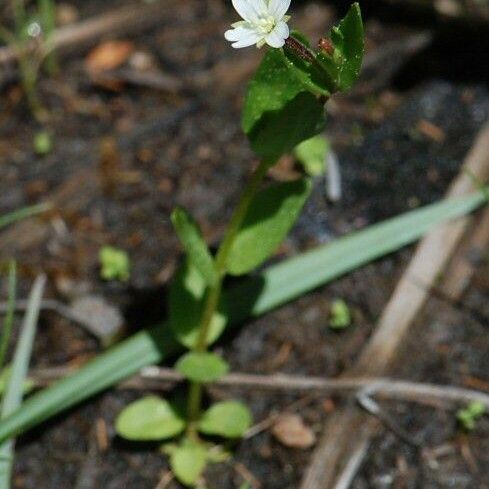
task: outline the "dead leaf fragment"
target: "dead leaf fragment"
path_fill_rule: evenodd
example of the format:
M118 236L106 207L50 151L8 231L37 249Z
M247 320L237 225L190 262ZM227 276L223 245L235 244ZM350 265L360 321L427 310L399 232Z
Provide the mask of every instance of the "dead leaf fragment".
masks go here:
M115 69L125 63L134 50L134 44L129 41L106 41L94 48L87 56L85 60L85 67L92 75Z
M426 137L436 142L441 143L445 140L446 136L445 132L441 128L430 122L423 119L418 122L417 126L417 130Z
M316 441L316 436L312 429L305 425L302 418L295 414L282 414L277 420L272 429L272 433L277 440L284 445L291 448L307 449L313 446Z

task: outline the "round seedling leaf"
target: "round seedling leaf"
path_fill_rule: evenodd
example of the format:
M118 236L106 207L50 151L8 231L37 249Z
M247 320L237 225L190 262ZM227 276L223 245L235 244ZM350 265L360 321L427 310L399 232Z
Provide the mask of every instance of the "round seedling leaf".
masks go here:
M199 431L208 435L217 435L226 438L239 438L244 435L251 425L252 421L252 417L248 408L242 403L235 401L225 401L213 405L204 413L199 423Z
M134 441L151 441L171 438L181 433L185 427L185 422L172 405L166 401L156 396L149 396L130 404L120 413L116 421L116 431L123 438Z
M201 444L193 442L189 440L183 440L182 444L173 450L170 457L170 464L175 477L183 484L187 486L193 486L198 480L205 468L207 463L207 452L206 447Z
M205 383L214 381L226 374L229 370L229 365L219 356L213 353L201 352L190 352L182 356L175 366L175 369L191 381Z

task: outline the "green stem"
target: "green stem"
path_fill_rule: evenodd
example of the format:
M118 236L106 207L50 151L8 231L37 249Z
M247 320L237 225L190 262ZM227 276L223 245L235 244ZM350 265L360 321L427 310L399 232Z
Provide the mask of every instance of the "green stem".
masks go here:
M26 15L27 17L24 0L14 0L13 5L13 10L15 26L15 29L18 36L20 39L22 29L24 28L26 20Z
M207 341L212 320L218 307L221 295L223 281L227 271L227 261L234 241L240 229L255 195L259 189L262 181L271 165L269 161L263 160L255 170L246 188L234 213L223 240L219 248L216 258L216 267L218 278L216 282L209 290L206 299L198 336L194 351L199 352L205 352L207 349ZM188 410L189 425L188 432L190 436L196 436L196 431L195 425L199 418L201 409L203 388L202 384L197 382L192 382L189 389Z
M17 269L15 260L9 263L8 280L8 294L7 313L3 325L3 329L0 341L0 370L3 368L4 362L8 347L12 331L15 308L17 278Z
M55 29L55 22L56 10L54 0L38 0L38 10L40 14L43 33L44 33L44 45L43 52L45 59L45 67L50 76L57 74L59 70L56 55L52 41L52 37Z

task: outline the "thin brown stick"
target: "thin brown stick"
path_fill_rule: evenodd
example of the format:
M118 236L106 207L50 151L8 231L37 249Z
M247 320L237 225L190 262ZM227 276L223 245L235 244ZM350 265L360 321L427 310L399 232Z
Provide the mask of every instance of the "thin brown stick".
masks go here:
M55 31L50 42L50 48L59 52L64 52L79 48L83 46L92 45L106 35L115 36L123 34L124 36L133 35L158 25L167 13L169 0L160 0L149 4L139 3L112 10L95 18L86 20L74 25L61 28ZM15 63L18 58L18 50L8 46L0 49L0 65ZM38 47L38 43L33 43L27 50L32 52Z
M489 206L483 212L479 219L474 222L473 231L466 241L457 252L453 260L453 264L446 273L444 283L439 291L451 300L457 300L461 298L476 271L480 265L480 261L487 250L487 244L489 241Z
M174 479L173 473L170 471L166 471L163 475L155 489L166 489Z
M401 345L414 321L418 317L434 286L473 221L473 217L468 216L438 227L424 238L384 310L376 330L353 369L347 375L348 377L361 375L374 376L382 376L387 375ZM359 429L367 433L366 440L371 439L380 426L377 420L370 419L351 405L334 415L327 424L299 489L335 488L335 480L341 479L352 452L356 452L361 443L366 442L358 437ZM473 180L468 174L475 175L479 181L484 182L489 179L489 124L481 131L465 162L464 167L452 186L448 194L449 198L464 195L475 190Z
M312 392L338 394L349 394L357 392L368 392L368 395L386 399L412 402L429 405L436 405L442 408L451 408L455 405L466 404L476 401L482 403L489 409L489 394L466 388L428 384L382 378L366 378L362 377L354 378L324 379L319 377L297 376L281 374L269 375L260 375L237 373L231 373L213 383L216 387L241 388L257 390L291 392ZM183 376L174 370L166 368L150 367L142 370L140 374L121 383L119 387L125 389L142 389L167 387L185 380ZM39 369L32 372L30 376L36 385L43 386L73 372L73 369L59 368L52 369Z

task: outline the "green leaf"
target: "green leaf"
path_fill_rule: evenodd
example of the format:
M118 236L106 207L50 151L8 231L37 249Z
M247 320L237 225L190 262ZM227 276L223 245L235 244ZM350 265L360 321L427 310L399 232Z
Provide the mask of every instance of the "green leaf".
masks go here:
M116 431L123 438L134 441L153 441L166 439L174 437L181 433L185 428L185 422L175 408L167 401L156 396L148 396L130 404L118 415L116 422Z
M311 176L318 176L324 174L326 167L326 157L330 149L329 143L326 137L322 135L318 135L299 144L294 150L294 155L297 159L304 167L307 173Z
M461 425L466 431L471 431L475 429L477 420L481 418L485 414L486 410L485 405L481 402L475 401L472 402L465 408L458 410L456 416L458 421Z
M14 223L33 216L44 212L48 210L52 207L50 203L45 203L27 207L26 207L0 217L0 229Z
M207 287L206 281L196 268L187 260L184 265L180 268L173 280L170 288L169 299L169 320L172 330L179 342L191 350L195 346L197 342L204 304L204 299ZM226 320L221 312L217 312L214 316L209 331L208 344L212 344L221 334L226 324Z
M208 285L212 285L216 283L217 279L217 274L212 256L203 238L198 225L186 211L180 208L176 208L172 214L172 221L176 231L185 249L189 259L192 264L200 273L206 281Z
M441 201L387 220L363 230L356 232L267 269L261 273L226 291L223 298L227 305L230 324L238 324L248 317L261 315L307 292L357 268L414 242L435 226L447 221L467 214L487 202L484 193L486 189L460 198ZM50 387L30 397L20 409L0 422L0 441L13 437L68 409L137 372L143 367L159 363L182 350L165 324L160 324L152 328L138 333L100 355L77 372L68 376Z
M244 132L248 135L252 147L259 156L273 162L282 155L292 150L298 143L318 133L324 128L325 118L323 104L314 96L320 94L325 95L329 94L314 85L307 71L309 66L289 53L287 57L282 50L270 49L266 54L254 77L248 87L243 114L242 125Z
M324 130L326 121L323 104L315 96L308 92L300 92L280 110L264 113L259 121L248 134L251 146L257 155L273 164L283 155L290 152L301 142L308 139Z
M266 53L258 69L249 84L245 100L243 112L242 125L243 131L247 134L251 132L254 127L266 113L279 111L300 93L305 90L302 82L295 76L291 76L290 68L286 61L283 51L276 49L270 49Z
M0 416L2 420L11 415L21 406L24 393L24 388L36 333L42 298L46 281L46 277L43 275L37 278L32 288L18 341L16 347L5 392L2 401ZM14 444L14 440L11 439L4 442L0 447L0 487L6 489L10 487L10 477L12 468Z
M232 459L233 454L230 451L230 447L226 448L222 446L216 445L212 445L208 450L207 454L207 458L208 462L214 464L223 463Z
M228 438L239 438L244 435L251 425L252 421L252 417L250 412L246 405L236 401L225 401L213 405L203 414L199 424L199 431L208 435L216 435Z
M364 54L364 30L360 7L358 3L352 5L344 19L335 27L330 31L330 36L334 46L334 54L329 54L323 51L318 54L317 59L320 64L333 81L336 90L344 91L350 88L355 83L359 76Z
M306 47L306 48L311 49L311 44L309 38L301 32L295 29L292 29L290 33L291 36L297 40Z
M100 275L105 280L112 280L127 281L130 277L130 260L128 254L123 250L109 246L104 246L99 253L99 259L101 267Z
M191 381L205 383L212 382L225 375L229 370L229 365L219 356L215 354L206 352L190 352L181 357L175 366L175 369Z
M351 323L351 314L348 306L344 300L338 299L333 302L331 309L331 317L329 322L330 328L339 330L347 328Z
M185 439L180 446L173 450L170 459L170 464L173 472L177 479L183 484L187 486L193 486L198 480L206 467L207 461L207 449L201 444Z
M343 59L340 70L339 81L339 86L340 90L344 91L348 89L355 83L359 76L364 54L364 30L361 12L359 3L353 4L345 18L340 23L338 29L343 38L343 42L339 48Z
M312 185L310 179L304 178L295 181L282 183L273 185L259 192L254 199L230 250L227 266L229 273L233 275L241 275L247 273L257 267L273 254L284 239L296 221L305 202L311 191Z
M330 80L324 78L324 74L320 66L316 62L308 61L300 57L294 52L286 49L284 52L285 57L285 61L289 69L291 76L294 76L302 83L303 89L317 96L322 96L327 98L331 95L333 86L329 81ZM304 36L293 35L297 40L307 48L309 43L304 43ZM311 57L315 57L315 53L311 52Z

